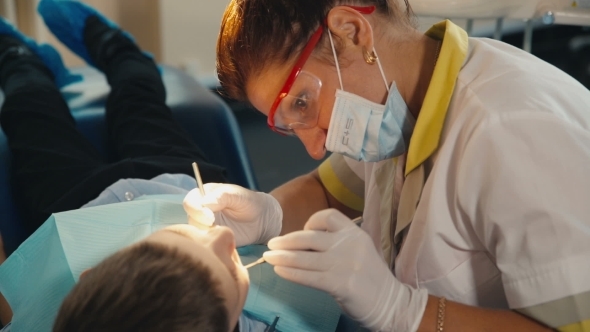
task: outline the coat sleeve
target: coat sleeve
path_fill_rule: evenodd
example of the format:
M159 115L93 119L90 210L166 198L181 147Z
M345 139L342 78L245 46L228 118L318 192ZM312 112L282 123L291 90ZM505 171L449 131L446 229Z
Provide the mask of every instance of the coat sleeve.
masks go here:
M473 230L495 261L501 273L506 297L511 308L551 327L564 331L590 331L590 132L577 123L550 114L538 112L518 112L483 121L473 133L461 157L457 190L457 205L472 226Z

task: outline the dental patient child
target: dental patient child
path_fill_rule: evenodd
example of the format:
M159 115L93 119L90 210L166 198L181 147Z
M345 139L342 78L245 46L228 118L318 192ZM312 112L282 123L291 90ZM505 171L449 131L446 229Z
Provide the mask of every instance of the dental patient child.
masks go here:
M132 201L79 209L54 214L11 255L0 267L0 289L15 312L12 321L3 331L151 331L265 331L274 324L278 331L335 331L341 317L341 310L333 298L326 293L290 282L279 277L270 264L260 264L247 269L241 264L256 261L268 248L264 245L250 245L237 248L233 230L224 226L214 226L204 230L189 224L182 203L183 195L151 195Z
M233 232L227 227L218 226L205 231L189 225L174 225L153 233L144 240L119 251L85 273L63 303L54 326L55 331L231 331L236 326L245 303L249 284L248 272L242 265L236 250Z

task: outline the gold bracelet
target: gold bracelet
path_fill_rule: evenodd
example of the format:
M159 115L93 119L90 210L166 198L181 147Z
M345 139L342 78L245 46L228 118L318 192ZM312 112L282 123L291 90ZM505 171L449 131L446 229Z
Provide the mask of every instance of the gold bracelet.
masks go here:
M439 332L443 332L444 328L445 311L446 307L446 299L442 296L439 300L438 312L437 319L437 324L436 331Z

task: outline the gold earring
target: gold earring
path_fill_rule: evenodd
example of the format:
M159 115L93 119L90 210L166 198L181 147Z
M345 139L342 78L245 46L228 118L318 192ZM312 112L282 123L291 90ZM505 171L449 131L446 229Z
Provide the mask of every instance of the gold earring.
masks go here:
M369 52L363 45L363 56L366 63L372 65L376 63L377 57L377 56L374 51Z

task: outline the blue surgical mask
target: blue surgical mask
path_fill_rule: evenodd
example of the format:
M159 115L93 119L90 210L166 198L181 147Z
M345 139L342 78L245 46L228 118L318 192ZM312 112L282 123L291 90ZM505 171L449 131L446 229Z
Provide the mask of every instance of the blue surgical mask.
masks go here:
M357 95L344 91L340 71L331 33L329 33L341 87L336 93L336 97L332 113L325 145L328 151L341 154L358 161L375 162L384 160L401 155L406 152L415 123L414 119L398 90L395 82L389 88L379 58L377 62L387 89L389 93L385 105L375 103Z

